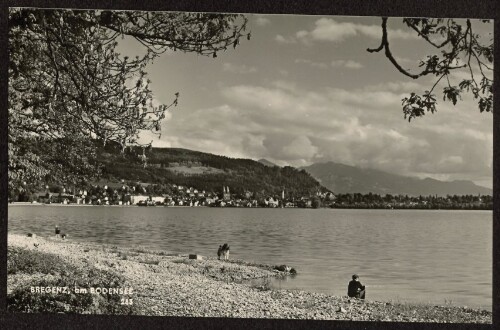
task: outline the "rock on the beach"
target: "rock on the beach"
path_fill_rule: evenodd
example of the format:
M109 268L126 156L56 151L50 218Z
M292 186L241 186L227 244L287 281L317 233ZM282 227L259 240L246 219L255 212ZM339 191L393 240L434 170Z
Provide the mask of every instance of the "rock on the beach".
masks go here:
M279 271L286 272L290 271L291 267L284 265L278 265L280 266L275 266L275 269Z
M32 233L27 233L27 237L34 237L32 238L36 237L36 234Z
M346 313L347 312L343 307L339 307L337 310L337 312L342 313Z
M202 260L203 260L203 256L195 254L189 254L189 259Z
M285 265L278 265L280 266L275 266L274 269L275 270L287 273L293 274L297 274L297 271L293 268L289 266Z

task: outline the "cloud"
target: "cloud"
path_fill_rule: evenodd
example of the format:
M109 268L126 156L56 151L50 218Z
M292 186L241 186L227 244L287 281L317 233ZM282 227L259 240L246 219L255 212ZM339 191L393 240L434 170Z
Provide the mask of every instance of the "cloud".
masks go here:
M327 67L329 66L325 63L319 62L315 62L310 60L304 59L297 59L293 62L300 64L306 64L312 67L323 69L329 68Z
M309 40L311 39L316 40L327 41L340 42L346 39L346 38L354 36L358 34L357 28L357 24L351 23L340 23L332 19L325 18L321 18L315 22L315 28L311 31L301 30L296 33L296 37L301 40Z
M244 65L237 65L230 63L224 63L223 66L223 71L239 74L247 74L257 72L257 69L254 67L250 67L243 64Z
M315 22L315 26L311 31L301 30L296 33L295 37L299 40L305 43L316 41L341 42L349 38L361 35L376 39L380 39L382 36L381 26L377 25L366 25L349 22L339 22L330 18L320 18ZM388 33L389 39L410 39L417 38L416 34L398 29L388 29Z
M152 143L153 147L168 148L173 147L172 142L164 139L162 139L161 135L150 131L145 130L141 130L139 135L139 139L136 141L140 144L147 144Z
M404 92L402 93L423 91L429 87L418 82L412 81L399 81L397 82L386 82L373 85L369 85L363 88L366 91L380 91L382 90L394 92Z
M295 166L307 165L311 163L309 160L317 155L318 150L312 143L308 136L302 135L298 135L288 132L272 132L263 136L262 145L265 149L266 153L264 157L267 159L271 159L281 165L289 165L292 161Z
M285 44L294 44L298 41L295 38L291 37L285 37L279 34L277 35L276 35L275 39L278 43Z
M360 63L352 60L333 60L329 65L325 63L321 62L317 62L306 59L296 59L294 62L298 64L306 64L312 67L322 69L326 69L330 67L336 68L341 67L351 69L359 69L363 67L364 66Z
M289 72L287 70L281 69L277 72L281 73L279 74L285 77L289 76Z
M418 65L420 60L418 59L412 59L405 57L398 56L394 56L395 59L398 63L403 64L416 64Z
M257 26L265 26L270 24L272 22L269 19L261 16L260 16L256 18L255 22Z
M315 156L318 152L318 148L312 144L307 136L299 136L292 140L289 144L284 146L282 149L283 154L292 159L303 159L307 160Z
M364 66L360 63L352 60L334 60L331 62L331 66L334 67L343 67L351 69L359 69L363 67Z
M264 139L257 134L261 128L257 125L247 120L247 115L237 108L231 107L227 105L221 105L210 108L201 108L190 111L177 111L173 113L173 121L162 125L162 137L160 141L153 141L153 146L160 146L161 143L170 145L174 147L180 147L222 155L227 155L233 157L246 157L263 153L262 140Z
M297 84L295 81L285 80L276 80L271 83L273 87L275 87L282 90L288 90L292 92L296 91L297 89Z
M281 80L263 86L251 85L224 86L221 91L224 104L216 107L177 111L172 114L172 119L164 125L162 141L167 145L181 147L234 157L240 157L257 159L265 158L281 165L303 166L316 162L332 161L408 175L449 179L476 179L485 182L491 180L493 139L491 114L480 114L469 100L463 100L458 110L449 103L440 103L438 112L408 123L402 116L401 97L405 90L415 87L409 83L391 82L349 90L338 88L327 88L312 90L303 89L294 81Z

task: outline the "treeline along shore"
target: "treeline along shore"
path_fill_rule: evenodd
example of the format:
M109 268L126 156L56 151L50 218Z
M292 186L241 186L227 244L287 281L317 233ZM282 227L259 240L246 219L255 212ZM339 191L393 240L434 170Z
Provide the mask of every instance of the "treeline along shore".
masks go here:
M219 260L215 257L183 254L134 248L121 248L109 245L77 242L52 237L44 238L32 233L28 235L8 233L8 310L19 312L39 312L97 314L130 314L160 316L182 316L306 319L425 322L492 323L492 313L488 311L447 305L419 304L373 301L295 290L272 289L269 281L274 277L291 275L280 267L239 260ZM299 277L301 269L296 269Z
M493 200L491 195L455 195L439 196L435 195L423 196L395 195L389 194L383 195L375 194L318 192L301 196L285 196L285 189L278 195L255 194L248 191L244 193L235 193L227 186L222 186L222 192L201 190L191 187L186 187L174 184L145 184L128 182L130 183L109 183L102 185L93 185L71 192L61 185L46 186L46 190L34 194L24 189L15 194L11 193L10 203L72 204L85 205L128 205L151 206L189 206L193 207L202 206L218 207L273 208L323 208L374 209L440 209L463 210L492 210Z

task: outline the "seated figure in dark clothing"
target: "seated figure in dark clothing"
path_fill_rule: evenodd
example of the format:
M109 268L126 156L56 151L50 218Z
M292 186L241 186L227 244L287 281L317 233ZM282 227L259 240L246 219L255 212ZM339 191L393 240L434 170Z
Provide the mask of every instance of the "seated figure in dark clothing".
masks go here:
M352 280L349 282L348 289L348 296L358 298L365 299L365 286L363 285L359 282L359 276L355 274L352 276Z

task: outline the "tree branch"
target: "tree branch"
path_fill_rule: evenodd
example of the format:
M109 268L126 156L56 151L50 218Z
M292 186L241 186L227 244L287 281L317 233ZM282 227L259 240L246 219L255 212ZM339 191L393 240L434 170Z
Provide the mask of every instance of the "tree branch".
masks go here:
M381 43L379 47L375 49L367 49L368 52L378 52L385 48L385 55L398 70L403 74L414 79L418 78L429 73L426 69L419 74L412 74L404 69L396 60L393 56L390 50L389 45L387 34L387 23L388 17L382 17L382 33L383 31Z

